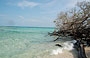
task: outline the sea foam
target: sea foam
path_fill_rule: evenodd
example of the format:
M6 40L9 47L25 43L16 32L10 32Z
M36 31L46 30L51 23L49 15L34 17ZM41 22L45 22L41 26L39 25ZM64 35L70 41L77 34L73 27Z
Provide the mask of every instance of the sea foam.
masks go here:
M52 51L51 55L56 55L60 53L62 53L63 48L59 48L57 49Z
M62 44L63 46L54 50L52 50L51 55L57 55L64 52L62 51L64 50L68 50L69 51L75 49L73 47L75 46L73 44L77 42L74 40L71 41L67 41Z

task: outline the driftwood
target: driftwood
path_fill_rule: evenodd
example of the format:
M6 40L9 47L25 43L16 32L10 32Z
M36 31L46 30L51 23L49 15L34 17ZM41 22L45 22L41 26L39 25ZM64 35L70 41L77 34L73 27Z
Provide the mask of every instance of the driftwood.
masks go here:
M58 44L54 45L57 46L62 47L62 45Z

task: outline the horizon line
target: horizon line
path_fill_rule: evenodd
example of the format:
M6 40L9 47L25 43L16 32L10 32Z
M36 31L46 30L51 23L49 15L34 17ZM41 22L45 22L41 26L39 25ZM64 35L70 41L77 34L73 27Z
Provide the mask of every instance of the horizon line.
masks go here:
M1 27L27 27L30 28L28 27L32 28L30 27L34 28L36 27L39 28L39 27L46 28L54 28L56 27L48 26L0 26Z

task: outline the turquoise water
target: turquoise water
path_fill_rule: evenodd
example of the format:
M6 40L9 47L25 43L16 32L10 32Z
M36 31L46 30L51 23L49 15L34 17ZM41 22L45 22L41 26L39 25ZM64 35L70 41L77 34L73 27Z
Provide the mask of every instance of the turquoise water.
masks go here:
M54 38L49 36L48 37L48 32L52 32L54 29L55 28L51 28L39 27L0 27L0 58L50 58L51 57L50 53L52 52L50 51L54 49L58 47L55 47L55 42L53 42Z

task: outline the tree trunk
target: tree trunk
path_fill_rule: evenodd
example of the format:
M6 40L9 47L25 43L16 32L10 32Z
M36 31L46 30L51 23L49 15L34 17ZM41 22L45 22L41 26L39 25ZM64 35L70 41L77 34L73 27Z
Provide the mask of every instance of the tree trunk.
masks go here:
M80 44L81 48L80 46L80 50L82 57L83 58L87 58L85 53L85 49L84 44Z
M84 47L85 49L84 45L84 43L83 45L80 41L76 42L78 43L78 49L77 47L78 51L77 49L78 53L78 58L87 58L85 52L85 51Z

